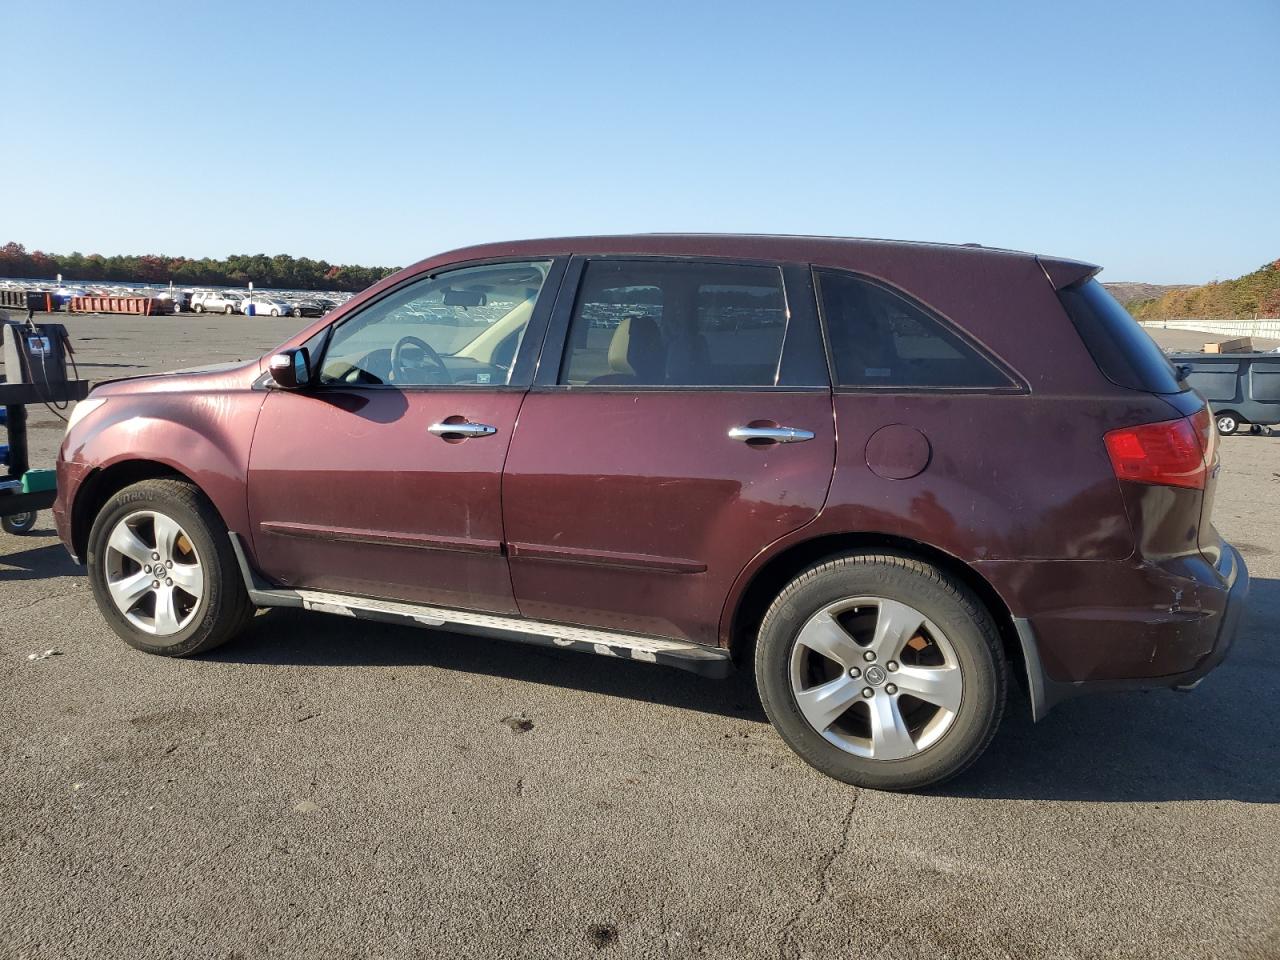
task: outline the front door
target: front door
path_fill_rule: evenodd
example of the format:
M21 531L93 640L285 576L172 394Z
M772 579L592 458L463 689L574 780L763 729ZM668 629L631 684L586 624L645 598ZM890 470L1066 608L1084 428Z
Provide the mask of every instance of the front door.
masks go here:
M833 471L835 448L832 403L807 271L773 265L680 260L599 258L573 261L533 389L526 398L504 472L505 525L516 600L524 616L714 644L726 595L735 579L762 548L814 518L824 502ZM563 359L554 363L561 340Z
M411 281L339 322L318 350L315 383L300 391L272 390L262 409L250 458L248 493L255 553L262 572L283 586L516 614L504 548L500 493L501 471L563 264L548 260L482 264L440 272Z

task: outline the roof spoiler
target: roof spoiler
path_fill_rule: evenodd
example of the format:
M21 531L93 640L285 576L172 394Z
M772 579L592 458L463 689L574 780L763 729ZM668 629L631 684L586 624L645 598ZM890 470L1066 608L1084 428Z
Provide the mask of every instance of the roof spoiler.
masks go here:
M1037 256L1037 260L1055 291L1086 281L1096 275L1102 268L1096 265L1074 260Z

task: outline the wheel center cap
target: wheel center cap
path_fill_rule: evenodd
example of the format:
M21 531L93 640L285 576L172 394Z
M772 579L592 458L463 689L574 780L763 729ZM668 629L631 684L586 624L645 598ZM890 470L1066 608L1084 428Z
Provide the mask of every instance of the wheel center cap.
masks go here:
M878 665L871 665L865 670L864 677L867 682L874 685L878 685L884 682L887 678L886 671Z

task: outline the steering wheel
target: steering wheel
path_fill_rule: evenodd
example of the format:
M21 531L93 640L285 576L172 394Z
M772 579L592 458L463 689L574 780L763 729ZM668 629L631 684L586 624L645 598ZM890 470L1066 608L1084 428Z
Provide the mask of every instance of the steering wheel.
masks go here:
M415 336L407 335L399 339L392 350L390 376L393 381L404 383L450 383L452 378L448 369L436 350L423 340ZM416 347L438 368L441 379L432 378L424 381L414 380L408 375L410 371L421 373L426 372L425 368L417 365L407 366L401 352L408 346Z

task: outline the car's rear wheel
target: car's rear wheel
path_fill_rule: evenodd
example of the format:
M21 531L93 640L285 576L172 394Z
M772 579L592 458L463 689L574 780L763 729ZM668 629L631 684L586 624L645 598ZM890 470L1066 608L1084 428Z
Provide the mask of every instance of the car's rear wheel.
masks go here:
M952 777L973 762L991 741L1002 715L1006 696L1006 667L996 627L982 603L963 585L926 563L895 554L846 554L808 569L786 586L769 609L760 628L754 668L765 711L785 741L809 764L833 777L860 786L892 790L915 789Z
M224 525L211 503L192 484L172 479L151 479L125 488L109 499L95 518L90 534L86 559L95 600L107 623L130 645L142 651L170 656L186 656L210 650L238 633L253 613Z
M1234 413L1228 412L1218 413L1216 420L1217 428L1220 435L1228 436L1234 434L1238 431L1240 424L1238 417Z

